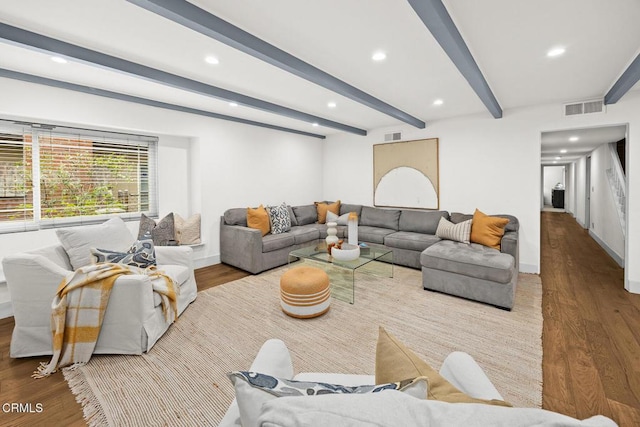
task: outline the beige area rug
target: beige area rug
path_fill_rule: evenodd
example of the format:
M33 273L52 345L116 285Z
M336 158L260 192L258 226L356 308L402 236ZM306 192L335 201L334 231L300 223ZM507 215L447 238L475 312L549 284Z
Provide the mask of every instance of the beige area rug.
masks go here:
M520 274L515 307L511 312L450 296L422 290L420 271L395 266L393 279L356 274L355 305L333 299L331 309L322 317L305 320L291 318L283 314L279 305L279 277L288 266L200 292L197 299L149 352L141 356L95 356L85 367L63 371L71 389L83 407L86 420L92 425L128 426L151 425L193 426L217 425L234 397L233 389L225 374L229 371L247 369L263 342L270 338L281 338L291 351L296 372L307 371L370 374L374 373L376 340L380 324L438 369L448 352L460 350L470 353L485 370L505 399L517 406L540 407L542 398L541 285L538 276Z

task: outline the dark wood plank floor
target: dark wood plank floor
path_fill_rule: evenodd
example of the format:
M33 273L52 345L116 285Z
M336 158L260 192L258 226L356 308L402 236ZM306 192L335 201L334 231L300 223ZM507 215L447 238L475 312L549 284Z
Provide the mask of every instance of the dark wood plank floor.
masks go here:
M622 426L640 426L640 295L633 295L623 290L623 271L588 235L568 214L543 212L541 219L541 274L543 286L543 408L582 418L598 413L604 414L614 419ZM32 403L34 412L36 402L43 405L43 413L6 414L0 411L0 426L21 426L84 425L81 408L69 390L61 374L56 374L43 380L31 380L30 375L38 363L49 358L10 359L8 355L13 322L12 318L0 320L0 403ZM198 289L202 290L246 276L246 273L226 265L217 265L195 271Z

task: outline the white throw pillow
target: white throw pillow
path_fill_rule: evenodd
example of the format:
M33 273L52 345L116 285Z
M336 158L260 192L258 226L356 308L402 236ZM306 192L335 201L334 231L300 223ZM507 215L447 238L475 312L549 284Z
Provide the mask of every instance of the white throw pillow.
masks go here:
M443 217L441 217L436 232L436 236L442 239L451 240L469 244L470 240L472 220L465 221L455 224L447 220Z
M377 393L388 390L399 390L417 398L425 398L428 386L426 377L420 377L398 383L392 383L377 385L345 386L335 385L319 382L297 381L279 378L259 373L242 371L236 371L227 374L234 385L242 426L247 427L258 426L258 418L262 410L263 404L278 397L301 396L310 397L331 394L360 394Z
M131 233L124 222L120 217L114 217L103 223L98 225L92 225L68 228L62 228L55 230L58 238L68 255L72 266L74 270L92 263L91 248L107 248L110 250L120 252L126 252L136 240Z
M201 214L195 214L185 220L178 214L174 214L175 236L181 246L182 245L201 244Z
M327 212L326 222L336 222L338 226L339 225L348 225L348 220L350 213L346 213L342 215L339 216L332 212L328 211Z

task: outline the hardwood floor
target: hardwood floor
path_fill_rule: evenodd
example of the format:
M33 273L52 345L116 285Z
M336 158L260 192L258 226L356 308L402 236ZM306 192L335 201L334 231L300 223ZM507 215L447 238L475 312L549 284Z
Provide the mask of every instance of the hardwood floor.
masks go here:
M600 413L609 416L622 426L640 426L640 295L630 294L623 289L623 271L588 235L568 213L543 212L541 216L541 274L543 286L543 408L582 418ZM69 390L61 374L40 380L31 380L30 375L40 361L48 361L45 357L21 359L12 359L8 357L13 318L0 320L0 405L7 403L32 403L32 411L37 411L36 402L43 405L42 413L5 413L0 406L0 426L68 426L84 425L81 408ZM195 271L198 289L202 290L244 277L248 274L227 265L217 265Z
M543 288L543 408L584 419L595 414L603 414L615 420L621 426L640 426L640 296L626 292L623 287L623 271L568 213L541 212L541 276Z

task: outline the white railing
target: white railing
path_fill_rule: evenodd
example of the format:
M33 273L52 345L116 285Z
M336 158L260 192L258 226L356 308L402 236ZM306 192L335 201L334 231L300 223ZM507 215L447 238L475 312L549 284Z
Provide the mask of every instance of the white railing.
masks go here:
M611 160L610 163L611 167L606 170L608 180L620 222L623 235L626 237L625 217L626 195L626 182L625 177L617 151L615 143L609 143L609 148Z

